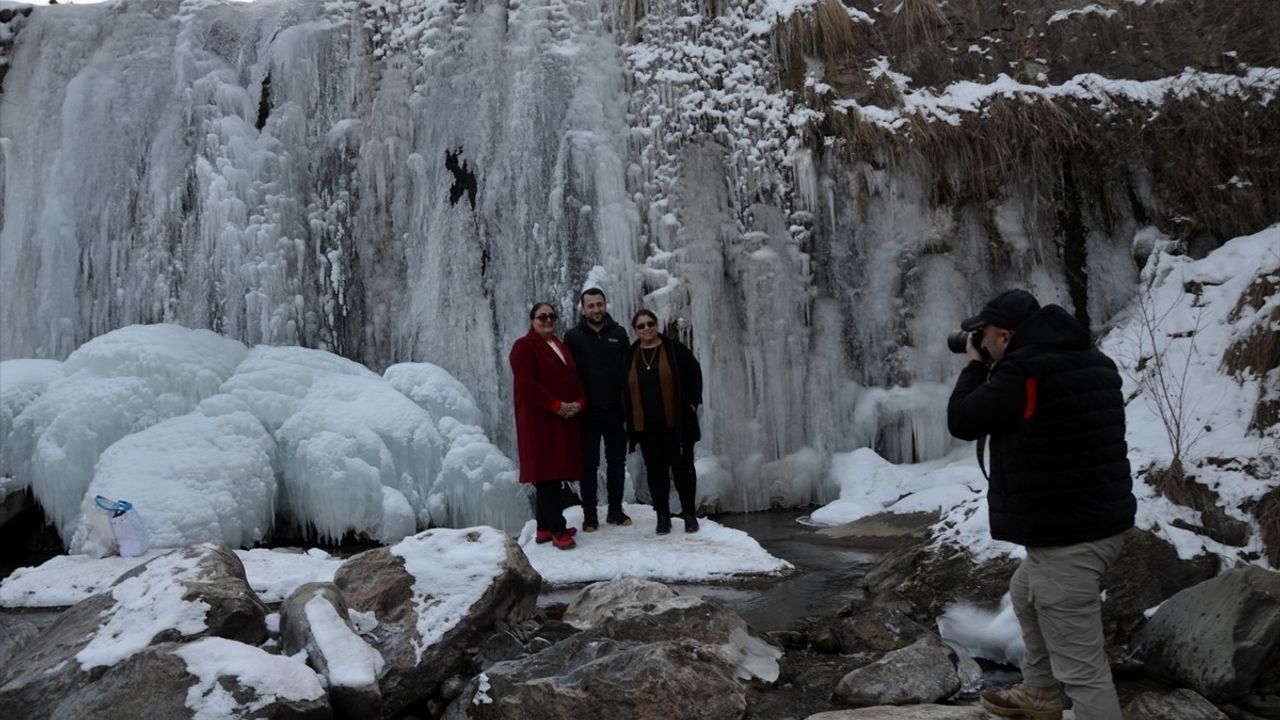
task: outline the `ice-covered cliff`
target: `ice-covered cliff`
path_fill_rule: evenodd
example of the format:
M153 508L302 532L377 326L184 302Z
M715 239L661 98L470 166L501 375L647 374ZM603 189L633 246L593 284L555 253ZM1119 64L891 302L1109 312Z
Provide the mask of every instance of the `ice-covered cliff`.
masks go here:
M1275 3L1033 1L1019 4L924 0L268 0L255 2L120 0L99 5L0 9L0 358L64 358L87 339L131 323L165 321L214 331L243 342L324 348L380 370L400 361L435 362L472 389L494 442L510 447L510 380L505 357L534 299L552 299L565 311L587 281L607 288L617 318L647 305L694 347L708 377L703 450L720 477L724 510L829 500L835 491L822 467L826 453L870 445L892 460L935 458L951 447L939 411L957 364L941 338L996 288L1023 284L1101 328L1131 297L1150 237L1173 238L1194 252L1266 226L1280 214L1280 124L1273 100L1280 76Z

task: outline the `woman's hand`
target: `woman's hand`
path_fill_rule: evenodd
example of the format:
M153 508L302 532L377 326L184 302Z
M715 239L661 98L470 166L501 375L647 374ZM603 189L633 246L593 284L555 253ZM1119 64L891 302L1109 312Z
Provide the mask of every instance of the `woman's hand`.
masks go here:
M569 419L578 414L581 410L581 404L574 402L570 402L568 403L562 403L559 409L556 411L558 415L565 419Z

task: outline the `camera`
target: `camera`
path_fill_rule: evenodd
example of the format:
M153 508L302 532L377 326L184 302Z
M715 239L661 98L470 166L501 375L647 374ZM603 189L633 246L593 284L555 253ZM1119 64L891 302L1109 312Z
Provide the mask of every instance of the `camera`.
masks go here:
M961 330L947 335L947 347L953 353L965 355L967 344L972 336L972 345L981 352L981 344L982 334L981 330L969 331Z

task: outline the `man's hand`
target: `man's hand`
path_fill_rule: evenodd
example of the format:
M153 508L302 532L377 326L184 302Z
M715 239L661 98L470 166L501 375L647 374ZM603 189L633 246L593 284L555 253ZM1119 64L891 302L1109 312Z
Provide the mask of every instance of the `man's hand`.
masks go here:
M988 360L980 350L973 345L973 340L976 333L969 333L966 343L966 356L972 360L976 360L985 364L990 364Z

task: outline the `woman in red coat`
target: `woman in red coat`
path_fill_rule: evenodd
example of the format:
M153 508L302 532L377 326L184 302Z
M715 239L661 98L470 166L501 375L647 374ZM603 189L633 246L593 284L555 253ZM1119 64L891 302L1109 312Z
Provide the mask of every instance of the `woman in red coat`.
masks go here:
M578 415L584 407L585 397L572 354L556 335L558 315L549 303L536 303L530 312L530 331L514 343L509 358L514 377L514 396L516 427L521 483L534 483L536 494L537 543L552 541L560 550L574 547L576 528L566 528L561 502L561 482L581 480L582 468Z

